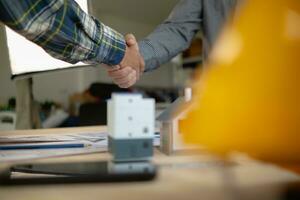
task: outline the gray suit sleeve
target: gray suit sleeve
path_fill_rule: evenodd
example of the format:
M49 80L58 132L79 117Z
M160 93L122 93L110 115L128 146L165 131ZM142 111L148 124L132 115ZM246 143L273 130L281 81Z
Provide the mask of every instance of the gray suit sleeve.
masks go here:
M149 71L154 69L165 63L171 59L175 56L189 47L192 40L195 35L200 29L200 25L202 21L201 17L202 5L201 0L181 0L176 6L172 12L167 20L166 20L154 30L151 34L141 41L139 43L140 51L144 59L146 64L145 71Z

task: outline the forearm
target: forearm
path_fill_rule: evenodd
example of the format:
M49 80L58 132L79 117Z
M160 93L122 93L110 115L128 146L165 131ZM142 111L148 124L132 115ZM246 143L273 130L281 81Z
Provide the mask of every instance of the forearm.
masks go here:
M140 51L145 61L146 65L146 71L152 70L168 61L181 52L188 48L192 40L196 33L200 30L201 16L201 0L183 0L177 5L169 17L164 23L157 27L155 31L151 33L148 37L139 42Z
M188 48L195 33L181 33L182 28L177 26L173 24L163 24L146 38L139 42L140 52L144 59L145 63L145 67L146 71L150 71L158 67L167 62L177 55L183 51Z
M104 63L110 65L115 65L120 63L124 56L126 46L123 36L87 14L72 0L44 0L40 1L32 0L21 1L17 0L0 0L0 20L14 30L37 44L54 57L70 63L85 62L94 64L99 63Z

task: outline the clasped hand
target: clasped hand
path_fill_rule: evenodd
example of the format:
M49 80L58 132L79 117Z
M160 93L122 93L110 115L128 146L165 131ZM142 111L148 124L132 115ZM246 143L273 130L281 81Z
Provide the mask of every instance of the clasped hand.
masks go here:
M143 58L140 54L138 44L135 38L132 34L129 34L125 36L126 43L127 45L125 54L123 59L119 65L112 67L108 68L107 70L108 74L112 79L115 84L122 88L126 88L130 87L136 83L139 79L143 72L145 67L144 59Z

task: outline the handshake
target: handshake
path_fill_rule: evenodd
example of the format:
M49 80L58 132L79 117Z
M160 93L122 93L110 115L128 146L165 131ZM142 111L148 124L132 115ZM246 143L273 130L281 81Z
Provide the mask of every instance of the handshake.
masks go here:
M115 84L122 88L126 88L130 87L135 84L143 73L145 67L145 63L143 58L140 54L138 44L133 34L129 34L125 36L126 44L126 51L123 59L120 64L112 67L108 67L107 70L108 74L112 79Z

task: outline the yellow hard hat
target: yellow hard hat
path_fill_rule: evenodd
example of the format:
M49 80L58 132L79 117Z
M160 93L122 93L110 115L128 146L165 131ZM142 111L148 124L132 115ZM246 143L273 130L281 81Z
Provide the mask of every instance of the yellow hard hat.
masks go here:
M250 0L239 11L232 22L224 30L211 55L206 73L202 75L201 80L195 80L194 87L197 96L193 99L195 106L188 114L185 120L180 123L180 128L187 142L206 146L209 150L223 155L233 151L245 152L256 158L277 162L300 162L300 4L298 0L279 0L275 1L267 0Z

